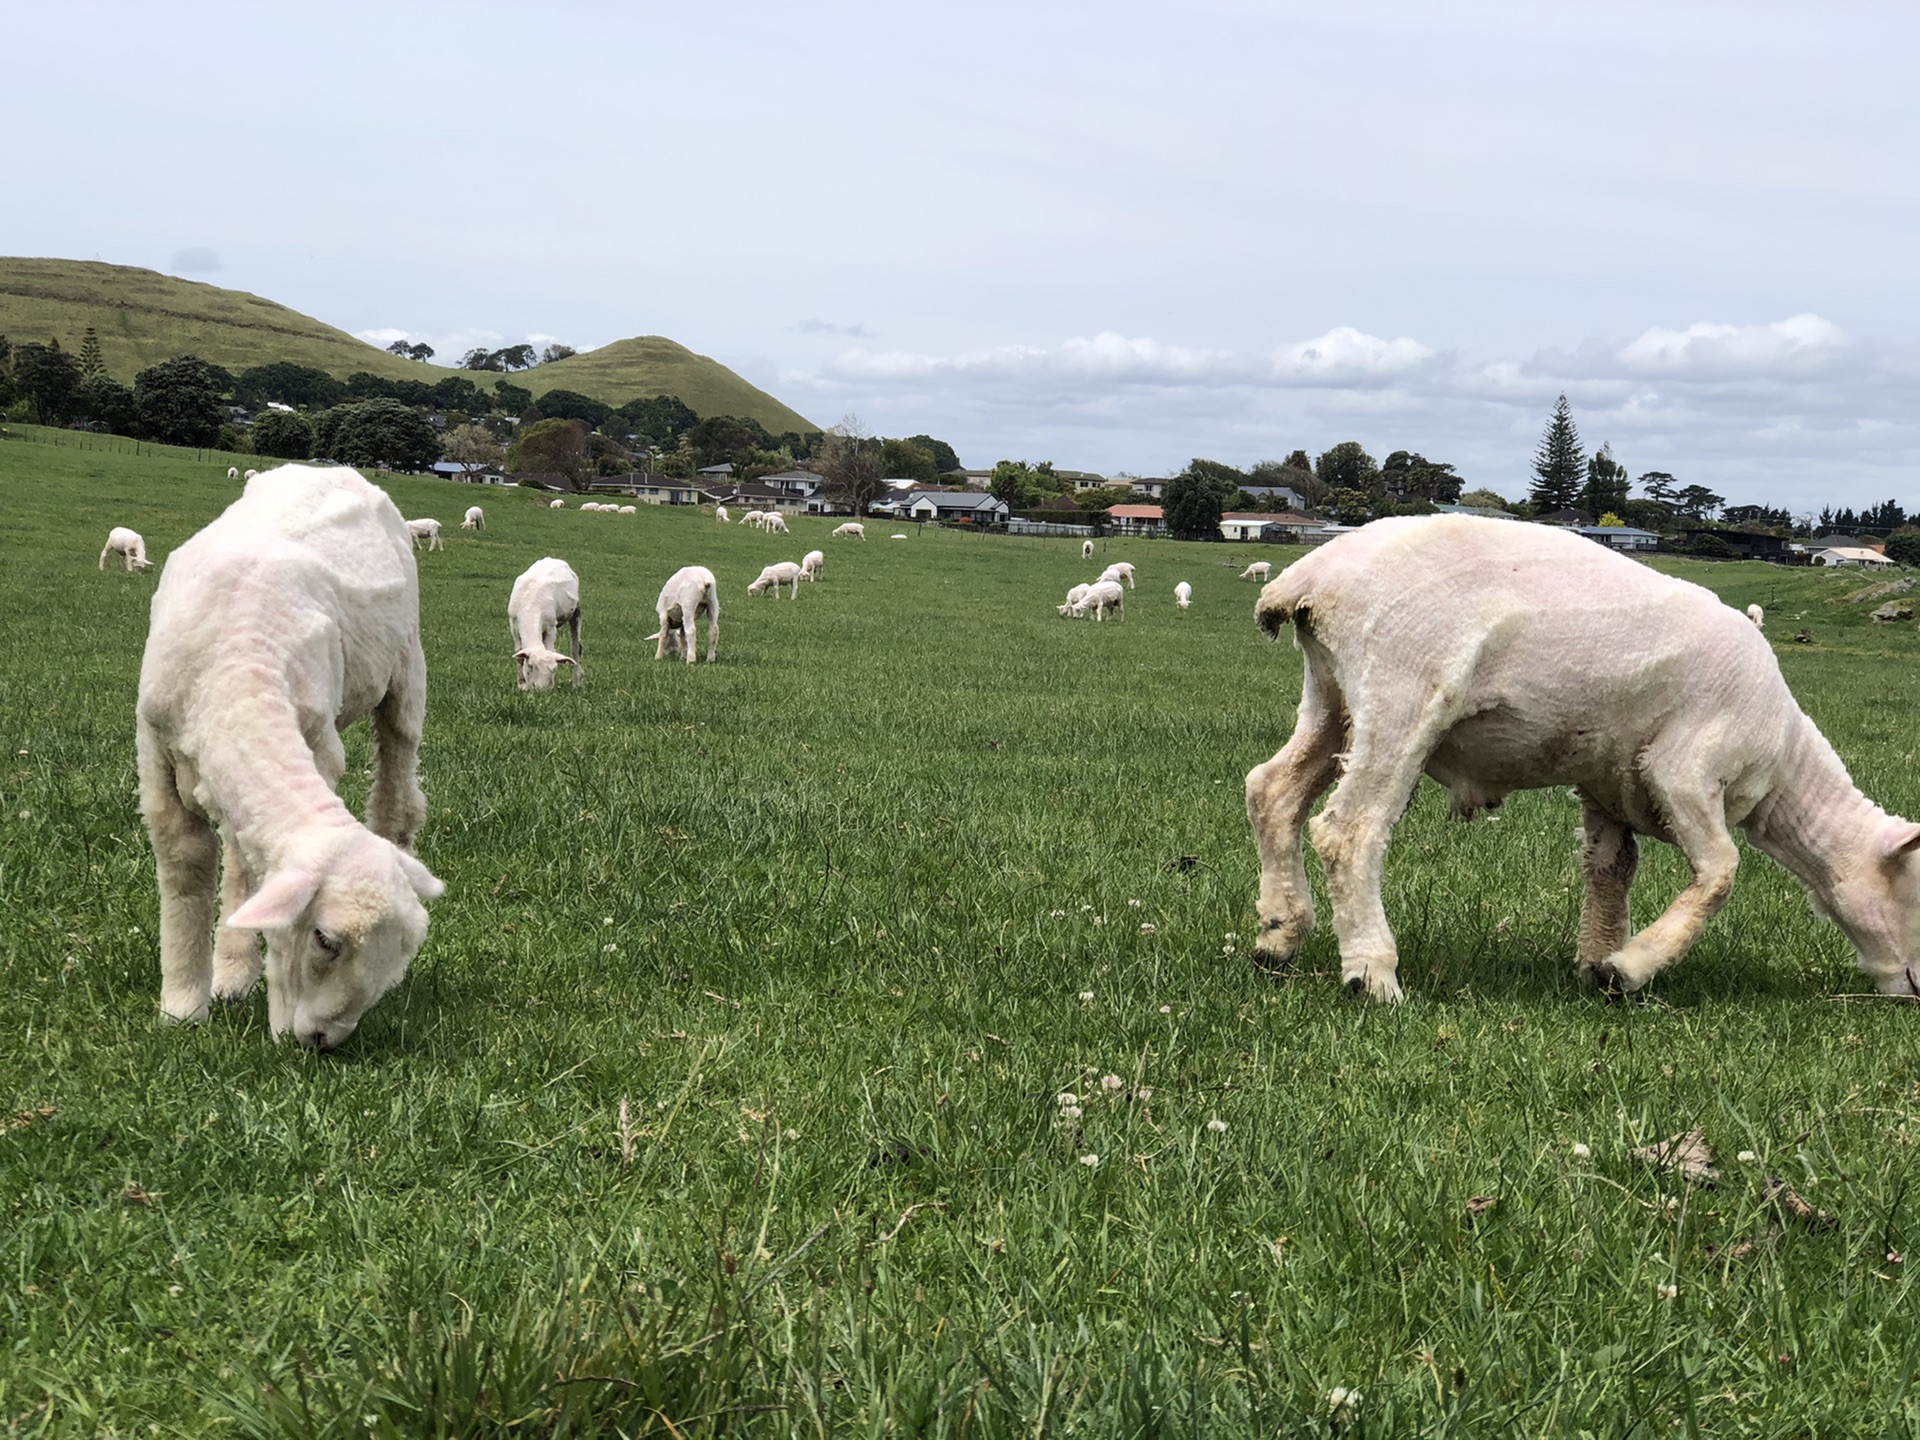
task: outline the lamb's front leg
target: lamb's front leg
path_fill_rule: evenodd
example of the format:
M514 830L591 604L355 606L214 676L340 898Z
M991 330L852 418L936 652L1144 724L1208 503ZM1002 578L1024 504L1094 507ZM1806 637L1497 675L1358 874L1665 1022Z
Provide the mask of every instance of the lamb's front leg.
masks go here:
M1630 829L1586 803L1583 814L1584 841L1581 856L1584 885L1578 944L1579 974L1590 978L1603 961L1625 946L1631 934L1629 897L1638 862L1637 843Z
M257 932L223 927L217 931L214 946L212 996L223 1001L238 1001L248 994L262 973L263 965ZM238 910L252 894L259 880L251 874L231 836L223 832L220 837L222 871L220 913L222 919Z
M1605 987L1628 992L1639 989L1688 950L1706 924L1731 895L1739 854L1727 827L1720 786L1709 783L1690 792L1655 789L1655 798L1694 876L1661 916L1594 967L1594 973Z
M584 652L582 610L577 607L569 621L570 629L571 647L574 664L573 688L577 690L584 686Z
M212 825L186 807L176 788L173 768L158 742L142 724L137 736L142 807L155 856L160 915L161 1010L170 1019L191 1023L203 1022L208 1015L212 977L212 916L216 881L217 848Z

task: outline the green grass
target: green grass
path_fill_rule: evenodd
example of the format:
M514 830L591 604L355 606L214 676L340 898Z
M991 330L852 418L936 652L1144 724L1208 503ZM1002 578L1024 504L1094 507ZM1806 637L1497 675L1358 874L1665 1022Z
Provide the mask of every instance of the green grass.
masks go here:
M410 977L332 1058L271 1044L260 995L189 1031L158 1021L154 877L135 801L131 712L153 578L93 568L106 528L133 524L160 560L230 499L228 458L0 442L0 639L0 1115L54 1108L0 1137L0 1426L16 1434L1326 1435L1333 1386L1363 1392L1343 1433L1378 1435L1913 1435L1920 1426L1914 1285L1886 1255L1914 1244L1915 1014L1865 999L1847 947L1783 873L1749 852L1733 901L1647 1004L1609 1005L1573 980L1577 808L1561 792L1515 796L1497 821L1456 826L1427 786L1396 833L1387 891L1410 999L1388 1010L1346 996L1325 924L1288 983L1257 978L1246 957L1256 872L1239 783L1289 732L1299 659L1255 633L1247 547L1107 544L1141 571L1125 624L1061 621L1051 606L1087 570L1073 542L937 535L829 543L819 520L771 538L680 511L583 516L491 489L484 534L453 530L472 489L391 478L402 511L448 522L447 551L420 556L430 687L423 856L450 885ZM1915 812L1915 628L1872 626L1844 576L1677 564L1739 604L1761 599L1790 680L1876 799ZM588 649L586 692L516 693L503 605L513 576L546 553L582 573ZM697 561L722 577L721 663L652 664L652 597L670 569ZM1721 1154L1720 1182L1694 1190L1631 1159L1629 1149L1698 1126ZM793 604L744 597L758 566L821 545L828 568ZM1649 845L1636 911L1644 923L1683 882L1673 852ZM1823 1231L1785 1217L1762 1194L1775 1174L1839 1222ZM367 749L356 732L347 787L358 804ZM1060 1090L1088 1097L1077 1125L1057 1119Z
M487 386L496 378L403 359L311 317L260 297L134 267L56 259L0 257L0 332L19 342L52 339L77 352L86 326L96 327L108 373L129 384L139 370L182 353L193 353L233 371L281 360L312 366L344 379L357 371L430 383L461 373ZM718 362L664 337L648 336L617 341L598 350L506 377L538 395L563 386L616 405L641 397L675 394L702 416L726 414L757 419L775 434L820 428Z

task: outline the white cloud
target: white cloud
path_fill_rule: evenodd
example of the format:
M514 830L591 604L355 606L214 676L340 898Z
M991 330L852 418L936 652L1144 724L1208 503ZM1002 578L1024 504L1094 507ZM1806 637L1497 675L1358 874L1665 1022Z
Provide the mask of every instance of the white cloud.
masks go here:
M1831 365L1844 351L1848 340L1841 328L1815 314L1804 313L1770 324L1744 325L1698 322L1681 331L1651 328L1616 353L1621 366L1631 373L1705 378L1740 375L1804 374Z
M1437 358L1434 350L1406 336L1386 340L1343 325L1313 339L1280 346L1272 354L1273 376L1283 383L1298 383L1339 386L1398 381L1427 367Z

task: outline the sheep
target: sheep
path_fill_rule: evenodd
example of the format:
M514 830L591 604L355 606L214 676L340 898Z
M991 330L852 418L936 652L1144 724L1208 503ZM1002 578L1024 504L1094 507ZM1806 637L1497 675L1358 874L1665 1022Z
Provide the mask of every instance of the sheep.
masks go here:
M770 586L773 597L777 599L780 593L780 586L784 583L790 586L790 598L797 600L797 586L801 573L801 566L792 562L779 562L764 568L756 580L749 585L747 592L750 596L766 592Z
M212 999L238 1000L266 974L270 1031L318 1050L333 1050L351 1034L368 1008L401 980L429 930L425 904L445 888L410 851L427 811L415 772L425 710L425 665L419 634L417 574L408 530L389 497L350 469L282 466L254 478L234 504L171 555L156 590L138 690L136 738L142 809L154 850L160 899L161 1010L174 1021L204 1022ZM371 719L374 774L363 826L334 793L347 764L340 732L363 716ZM212 931L217 874L221 920L217 942ZM264 967L255 932L267 935Z
M725 524L729 523L729 511L725 505L716 505L715 510L715 517L718 523Z
M560 498L556 498L548 502L548 508L553 509L562 509L566 508L566 502Z
M584 684L582 621L579 577L567 563L551 556L537 561L515 579L510 595L508 611L520 690L546 690L552 687L558 665L565 664L573 666L573 687L578 691ZM555 650L559 624L569 626L572 656Z
M1083 560L1091 559L1094 553L1094 541L1090 538L1083 541L1082 548L1082 556Z
M824 565L825 557L823 552L817 549L806 552L801 562L801 577L811 582L817 581L820 571Z
M236 480L240 478L240 473L237 467L229 466L226 477L230 480Z
M1764 630L1764 610L1759 604L1755 603L1746 607L1745 614L1757 630Z
M587 501L589 502L583 502L578 506L578 510L583 513L593 512L597 513L602 507L599 502Z
M244 472L244 479L249 482L257 476L260 472L254 469L249 469Z
M1076 604L1071 613L1077 616L1084 616L1090 609L1094 611L1096 620L1103 622L1106 611L1110 608L1115 611L1119 619L1124 620L1124 589L1117 581L1101 580L1091 585Z
M618 507L618 513L624 515L633 515L637 514L637 506L632 504L628 504Z
M1512 791L1572 784L1582 801L1584 895L1576 954L1580 972L1614 991L1636 991L1683 954L1730 895L1739 858L1730 824L1802 881L1819 909L1837 921L1883 993L1920 995L1920 826L1889 815L1856 789L1839 757L1795 701L1764 636L1713 594L1562 531L1461 516L1383 519L1330 542L1265 585L1255 608L1259 625L1272 638L1290 621L1306 664L1294 736L1247 777L1246 798L1261 860L1259 961L1283 967L1315 923L1300 847L1300 825L1329 783L1335 791L1308 829L1324 864L1347 988L1387 1001L1400 998L1396 949L1381 903L1382 862L1390 830L1424 772L1450 791L1457 816L1495 807ZM1656 921L1633 935L1627 898L1637 863L1636 834L1669 841L1684 853L1693 879Z
M702 612L707 616L708 636L707 662L712 663L717 655L718 618L717 582L712 572L704 567L688 565L673 573L660 592L655 605L661 628L648 638L658 640L655 659L668 658L679 652L690 665L697 659L697 621Z
M118 554L122 557L124 572L144 571L150 567L151 562L147 559L143 536L127 527L114 527L110 532L105 546L100 554L98 568L103 570L109 554Z
M836 527L831 533L832 538L852 537L865 541L864 524L857 522L846 522Z
M788 534L789 530L784 517L776 512L767 512L763 518L762 528L769 533Z
M441 536L441 524L437 519L423 518L405 521L413 543L416 547L422 539L426 540L428 551L445 549Z
M1243 579L1252 579L1263 582L1268 580L1271 570L1271 563L1266 561L1256 561L1248 565L1238 578Z
M1064 603L1057 607L1058 613L1064 616L1079 616L1085 614L1078 607L1092 587L1085 582L1071 587Z
M1183 610L1190 608L1192 595L1192 587L1189 582L1181 581L1176 584L1174 591L1177 607Z
M897 532L890 535L890 540L899 541L906 541L909 537L906 533Z
M764 516L762 511L756 509L745 512L738 523L757 528L762 522Z
M1125 581L1127 588L1134 589L1134 566L1127 562L1116 562L1107 567L1098 578L1102 581Z
M460 528L467 530L478 530L484 528L485 515L482 507L475 505L467 508Z

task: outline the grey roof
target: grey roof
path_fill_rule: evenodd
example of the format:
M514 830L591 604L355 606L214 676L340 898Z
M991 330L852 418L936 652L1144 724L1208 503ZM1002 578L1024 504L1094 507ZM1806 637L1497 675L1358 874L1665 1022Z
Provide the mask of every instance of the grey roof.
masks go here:
M1660 539L1657 533L1630 526L1613 526L1605 527L1589 525L1568 527L1576 533L1592 538L1611 536L1635 536L1656 540Z

